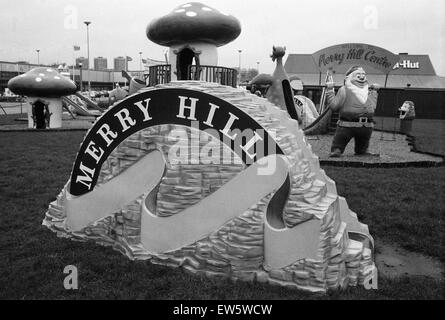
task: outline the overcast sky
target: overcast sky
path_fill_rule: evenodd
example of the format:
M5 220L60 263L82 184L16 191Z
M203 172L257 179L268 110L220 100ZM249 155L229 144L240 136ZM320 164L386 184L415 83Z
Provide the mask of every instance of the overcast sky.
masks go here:
M311 53L328 46L348 42L362 42L382 47L395 53L404 52L412 54L429 54L437 73L445 77L445 0L439 0L254 0L206 0L201 2L220 11L234 15L241 21L242 31L238 39L219 49L219 64L228 67L238 67L238 49L242 49L241 60L242 67L256 68L259 61L260 72L272 73L274 65L269 57L273 45L287 46L287 53ZM0 0L0 60L13 61L22 60L37 63L36 49L40 49L40 63L66 62L71 63L73 59L73 43L82 47L78 55L87 56L85 20L90 20L90 57L103 56L108 58L108 67L112 67L112 57L129 55L133 58L129 69L139 69L139 52L143 51L143 57L162 60L166 49L149 41L145 33L146 26L154 18L167 14L176 7L187 2L182 0Z

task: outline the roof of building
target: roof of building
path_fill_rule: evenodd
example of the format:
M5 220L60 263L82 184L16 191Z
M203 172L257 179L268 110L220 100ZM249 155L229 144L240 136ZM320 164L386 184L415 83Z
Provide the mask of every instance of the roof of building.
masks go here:
M389 74L387 82L387 88L405 88L407 87L416 88L428 89L433 88L445 88L445 77L437 76L411 75L397 75ZM315 86L324 85L325 81L325 75L321 75L321 83L320 80L320 74L308 73L303 74L299 73L298 76L303 82L304 86ZM385 83L385 75L371 74L367 74L368 82L380 84L383 87ZM333 77L335 85L341 86L343 83L345 78L343 74L334 74ZM295 74L289 73L289 77Z
M445 88L445 77L437 76L430 59L428 55L419 55L399 54L400 59L399 62L389 74L387 83L387 87L399 88L406 87L409 83L411 88ZM296 76L300 77L305 85L317 86L325 83L325 75L320 73L318 68L313 59L311 54L289 54L284 67L289 76ZM385 82L385 74L381 71L366 65L366 70L368 77L369 83L378 83L383 86ZM333 75L334 81L338 86L343 83L346 71L349 69L350 65L340 65Z

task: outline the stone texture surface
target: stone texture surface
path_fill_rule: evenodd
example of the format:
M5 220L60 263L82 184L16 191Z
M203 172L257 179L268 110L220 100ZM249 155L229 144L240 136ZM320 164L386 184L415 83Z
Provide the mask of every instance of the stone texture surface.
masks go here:
M283 211L283 222L290 228L311 219L322 220L319 233L318 260L302 259L280 270L263 270L264 238L263 234L265 211L272 194L268 195L240 216L230 221L206 237L177 251L152 256L140 244L141 203L147 194L142 195L120 211L85 228L82 232L72 233L64 225L64 188L55 202L51 203L43 223L60 235L80 239L92 239L104 245L110 245L133 259L150 259L154 263L176 267L182 266L189 273L216 277L265 282L275 285L295 287L306 290L324 292L330 288L343 288L349 285L362 284L364 280L375 268L370 250L360 242L349 239L345 224L341 221L335 185L319 167L318 157L314 155L296 121L292 130L282 124L282 113L277 112L278 108L264 99L250 94L245 91L212 83L196 82L174 82L157 87L177 87L202 91L226 100L241 109L262 125L269 132L273 132L277 142L288 158L292 185L288 201ZM159 186L156 197L156 214L163 217L175 214L205 198L239 173L244 167L239 158L227 147L223 148L221 157L229 161L217 165L204 163L182 164L170 152L179 141L171 138L171 133L179 130L188 137L196 133L194 129L173 125L163 125L146 129L131 136L114 150L102 167L97 185L110 180L153 149L161 149L167 162L167 170ZM209 137L200 132L200 149L209 142ZM148 88L143 90L153 90L157 88Z

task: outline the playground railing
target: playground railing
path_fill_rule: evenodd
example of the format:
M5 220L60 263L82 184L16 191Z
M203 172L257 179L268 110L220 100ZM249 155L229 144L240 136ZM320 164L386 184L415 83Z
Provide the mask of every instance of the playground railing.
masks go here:
M189 80L194 80L218 83L224 85L235 87L237 86L237 70L229 68L217 66L203 65L198 66L196 65L190 65L187 71L187 75L185 78ZM171 65L157 65L149 67L149 86L153 86L160 84L169 83L171 80Z
M169 65L158 65L149 67L149 86L154 86L160 84L169 83L171 80L171 65L167 64Z
M229 68L217 66L201 65L199 66L195 65L191 65L188 72L190 80L197 80L209 82L213 82L228 86L237 87L237 70Z

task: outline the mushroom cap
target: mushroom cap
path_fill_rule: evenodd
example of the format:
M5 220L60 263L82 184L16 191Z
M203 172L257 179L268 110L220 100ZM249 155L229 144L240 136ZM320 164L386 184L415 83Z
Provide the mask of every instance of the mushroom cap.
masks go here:
M58 73L55 69L47 67L37 67L23 74L10 79L8 83L8 88L16 94L20 95L40 97L59 97L73 94L77 91L77 87L73 81Z
M177 7L170 13L164 16L151 21L146 30L147 38L160 45L169 47L173 45L194 42L201 42L213 44L218 47L226 44L236 39L241 32L241 26L239 20L233 16L224 14L215 9L198 2L190 2Z
M259 74L253 78L250 82L250 84L259 85L272 85L273 81L273 77L271 75L262 73L263 74Z

